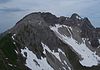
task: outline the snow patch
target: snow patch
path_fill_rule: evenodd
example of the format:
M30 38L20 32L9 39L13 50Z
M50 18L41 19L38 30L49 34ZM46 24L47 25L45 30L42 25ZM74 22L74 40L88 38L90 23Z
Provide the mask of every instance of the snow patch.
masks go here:
M35 54L26 47L23 49L21 49L21 55L22 53L23 57L27 57L26 58L26 64L24 64L32 70L53 70L53 68L47 63L46 58L42 58L41 56L41 59L38 59ZM40 66L36 65L36 64L33 60L37 61L39 65ZM28 56L25 56L24 52L25 53L26 51L27 55Z
M65 54L62 50L58 48L58 52L62 52L62 54L64 54L65 56Z
M42 21L41 21L37 24L41 25L42 23Z
M82 17L76 16L76 18L80 20L81 18Z
M68 18L69 17L66 17L66 21Z
M98 39L99 43L100 44L100 39ZM96 48L100 48L100 45L99 46Z
M49 52L56 56L56 59L57 57L59 61L61 61L59 55L60 54L53 51L51 51L48 47L48 46L41 42L42 45L44 49L43 53L46 54L45 48L48 52Z
M61 53L64 54L65 56L65 54L62 50L58 48L58 52L54 52L54 49L52 52L48 47L48 46L41 42L42 45L44 49L44 52L42 53L46 54L45 49L49 52L52 53L61 63L60 55L59 57L59 52L63 52ZM70 66L69 66L65 60L64 61L64 62L68 67L69 70L71 70ZM64 67L63 68L66 70Z
M14 34L13 33L12 38L14 41L14 36L16 36L16 34Z
M65 60L64 61L64 62L68 67L69 70L71 70L71 69L68 64L67 64Z
M91 42L89 41L90 46L91 44Z
M53 27L50 27L51 30L55 32L55 33L58 37L59 38L65 43L70 45L73 49L74 50L80 55L81 55L82 60L79 60L79 61L83 66L90 67L98 65L100 60L100 57L93 52L86 46L85 41L86 40L82 39L83 41L84 42L80 44L76 43L76 40L71 37L73 36L69 37L68 37L64 35L63 35L58 32L58 28L63 27L65 27L69 29L69 27L65 25L61 25L57 24ZM70 34L71 34L71 33L69 30Z
M14 41L13 44L16 44Z
M9 63L8 65L10 66L14 66L13 65Z
M4 58L7 60L9 58Z
M42 45L44 49L43 53L46 54L45 49L49 52L52 53L61 63L60 55L59 57L59 52L63 52L61 53L65 55L63 51L62 50L58 48L58 52L54 52L54 49L52 52L48 47L48 46L41 42Z
M18 54L17 50L14 51Z

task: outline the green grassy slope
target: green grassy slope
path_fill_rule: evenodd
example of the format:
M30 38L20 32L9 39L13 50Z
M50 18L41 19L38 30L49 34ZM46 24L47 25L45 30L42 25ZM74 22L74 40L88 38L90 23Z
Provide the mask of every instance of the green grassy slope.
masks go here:
M13 43L14 41L13 41L11 36L12 36L11 34L8 34L4 36L2 38L0 38L0 70L25 70L25 67L23 67L23 65L19 66L22 63L20 62L19 57L18 57L19 55L16 54L15 50L16 50L16 46ZM12 64L10 65L10 64ZM18 60L19 60L19 61ZM11 66L12 65L12 66Z

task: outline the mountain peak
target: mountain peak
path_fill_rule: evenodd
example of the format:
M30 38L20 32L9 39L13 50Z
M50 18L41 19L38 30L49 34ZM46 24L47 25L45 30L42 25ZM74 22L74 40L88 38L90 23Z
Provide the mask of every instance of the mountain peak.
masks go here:
M44 70L99 70L100 68L100 50L99 52L100 48L100 29L98 28L93 28L91 22L87 19L89 18L81 18L78 14L74 13L71 17L67 17L61 16L62 17L57 17L51 13L47 12L37 12L26 15L23 19L22 19L11 29L7 32L5 32L2 36L1 34L0 43L0 59L1 66L0 64L2 70Z
M81 19L81 18L77 13L73 13L71 17L69 18L74 19Z

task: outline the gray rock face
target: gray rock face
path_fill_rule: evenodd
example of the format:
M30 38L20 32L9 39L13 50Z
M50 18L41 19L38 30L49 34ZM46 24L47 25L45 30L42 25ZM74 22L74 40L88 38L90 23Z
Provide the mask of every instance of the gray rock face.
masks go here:
M24 64L25 63L27 64L28 54L27 50L22 56L22 48L23 49L26 47L35 54L37 59L33 58L31 58L36 65L37 66L41 68L42 64L43 63L39 63L40 60L45 59L46 59L46 61L52 69L47 68L50 70L54 69L55 70L92 70L98 70L100 68L99 64L98 66L90 67L90 68L82 66L79 62L80 56L71 48L69 44L66 44L62 42L50 28L55 26L55 24L65 25L72 28L72 29L64 27L62 27L58 28L58 32L63 35L66 35L67 37L71 37L76 40L77 43L80 44L83 42L82 38L86 39L85 43L87 46L89 48L94 51L95 50L96 50L98 55L100 54L100 51L96 49L100 44L99 40L98 40L100 37L100 30L96 28L94 28L88 19L89 18L81 18L78 14L74 14L70 17L66 17L62 16L61 17L57 17L54 15L48 12L46 13L36 12L25 16L25 17L18 22L17 22L15 26L8 31L3 37L7 34L9 34L9 33L13 36L15 33L16 35L14 37L14 41L16 44L18 55L20 55L22 61L23 61L23 64L25 67L26 68L22 70L34 70L35 66L34 67L33 69ZM43 46L43 44L47 45L47 47ZM38 69L41 70L46 70L44 69ZM23 56L24 54L25 56L24 58ZM60 52L59 50L60 48ZM45 50L45 54L44 52ZM16 68L15 70L17 70ZM44 65L45 67L45 64Z

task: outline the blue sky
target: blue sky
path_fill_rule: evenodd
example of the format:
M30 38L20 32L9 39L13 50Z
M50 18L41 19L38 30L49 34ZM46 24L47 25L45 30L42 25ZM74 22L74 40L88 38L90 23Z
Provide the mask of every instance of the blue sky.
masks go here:
M50 12L56 15L57 16L71 16L72 13L77 13L82 17L88 17L93 25L96 27L100 27L100 7L99 9L100 5L100 0L0 0L0 32L2 32L14 26L16 22L26 15L26 14L30 14L29 13L38 11L45 12Z

